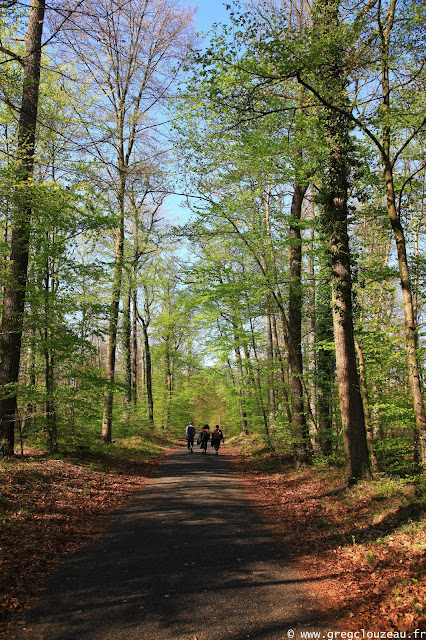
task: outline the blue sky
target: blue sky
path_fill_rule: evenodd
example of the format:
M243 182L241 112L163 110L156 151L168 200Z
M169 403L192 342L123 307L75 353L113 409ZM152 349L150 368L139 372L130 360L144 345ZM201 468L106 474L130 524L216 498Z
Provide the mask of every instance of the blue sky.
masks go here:
M195 15L195 20L196 30L200 32L208 32L214 23L225 23L229 22L229 13L225 8L226 3L219 0L190 0L190 6L197 8ZM166 218L170 220L173 224L187 222L190 212L184 204L184 197L172 195L166 198L164 209L165 209ZM232 5L232 0L228 0L227 3Z
M214 22L228 22L228 13L225 8L225 3L221 2L221 0L193 0L192 5L198 8L195 17L197 28L200 31L208 31L211 26ZM228 4L232 4L230 0L228 0Z

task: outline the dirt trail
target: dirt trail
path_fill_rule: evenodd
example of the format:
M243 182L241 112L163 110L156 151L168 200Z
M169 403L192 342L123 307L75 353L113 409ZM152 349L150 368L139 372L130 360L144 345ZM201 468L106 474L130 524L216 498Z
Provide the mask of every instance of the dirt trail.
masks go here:
M259 640L277 640L299 636L300 630L319 629L321 616L304 589L303 581L286 556L286 551L267 529L246 498L229 462L222 455L203 455L197 448L192 455L183 448L169 458L138 496L112 517L111 525L102 537L73 555L49 581L44 592L28 613L26 622L14 637L38 640L191 640L242 640L248 638Z

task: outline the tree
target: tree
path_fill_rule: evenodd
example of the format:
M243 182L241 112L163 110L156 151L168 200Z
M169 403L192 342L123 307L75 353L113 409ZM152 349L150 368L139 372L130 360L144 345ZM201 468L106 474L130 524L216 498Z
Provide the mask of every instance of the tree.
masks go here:
M31 224L31 179L33 174L40 77L40 68L45 7L45 2L41 0L31 0L25 41L25 53L22 58L11 53L13 59L17 59L23 67L23 86L18 131L16 170L18 184L14 196L14 209L11 222L12 230L10 256L5 290L0 345L0 385L3 390L0 399L0 440L4 455L11 456L14 452L14 431L17 402L17 387L21 354L22 330L26 288Z
M94 121L84 123L87 135L104 169L116 201L117 223L115 236L113 278L108 326L108 341L106 357L106 376L108 387L105 393L102 435L104 442L111 442L113 400L116 358L116 347L123 272L127 184L132 172L141 171L144 162L153 150L154 114L167 97L177 72L186 52L193 11L180 8L173 0L131 0L124 4L116 0L102 0L102 2L88 2L87 11L77 28L68 32L68 44L79 58L94 89L103 95L102 106L107 119L102 123L95 117ZM95 122L98 128L98 138L96 132ZM93 107L99 109L99 102Z
M348 192L349 160L351 156L350 120L335 109L324 106L320 112L320 122L327 140L325 173L319 192L320 203L323 211L323 225L329 244L332 284L332 309L340 408L345 444L348 483L351 483L365 477L371 477L363 408L357 369L353 324L351 264L348 231ZM331 104L347 105L346 80L342 66L344 57L341 45L330 40L331 34L339 29L339 0L316 0L312 37L323 44L323 54L321 65L324 86L322 90Z

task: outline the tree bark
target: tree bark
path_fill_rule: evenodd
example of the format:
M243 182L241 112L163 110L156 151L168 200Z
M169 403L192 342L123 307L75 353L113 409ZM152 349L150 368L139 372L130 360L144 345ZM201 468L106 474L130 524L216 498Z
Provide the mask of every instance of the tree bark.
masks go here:
M108 387L104 395L104 404L102 430L102 440L106 443L111 443L112 437L113 387L115 379L116 346L117 342L118 321L121 292L124 249L124 204L125 182L124 175L120 175L118 194L118 224L116 232L115 245L115 254L114 273L108 332L105 374Z
M316 386L317 390L317 414L318 436L320 447L322 452L325 456L329 456L332 452L333 445L332 436L332 385L336 367L335 354L326 346L333 341L333 323L330 305L331 289L328 282L322 288L317 296L316 323L317 352L316 356L317 368Z
M126 389L125 390L125 399L128 410L132 401L132 343L131 306L131 283L129 282L126 288L123 302L122 339L122 344L124 360L124 376Z
M340 408L345 448L348 484L352 484L360 479L371 477L369 458L366 436L363 407L358 378L353 329L351 265L348 230L347 226L348 214L347 196L348 190L348 161L351 149L349 134L350 129L348 117L331 107L324 106L319 112L328 147L328 151L323 181L320 191L323 213L323 225L329 241L330 259L331 265L332 309ZM324 90L332 104L345 106L347 101L345 83L343 71L344 59L341 47L330 41L330 35L339 28L339 0L317 0L315 7L315 22L318 33L314 34L325 39L324 59L322 71Z
M245 408L244 379L241 354L239 345L236 344L234 350L236 358L237 368L237 375L238 387L237 391L238 395L238 401L240 416L240 429L242 434L247 433L248 427L247 413Z
M146 322L140 317L142 326L144 343L144 353L145 357L144 364L144 371L145 385L147 397L148 411L148 418L150 423L153 424L154 420L154 406L153 402L152 379L152 372L151 353L149 340L148 327Z
M301 230L300 226L303 201L307 188L297 183L294 186L291 205L289 233L290 247L290 276L288 317L289 337L290 390L292 423L295 440L296 459L300 462L309 462L311 455L309 443L309 435L304 408L302 379L303 373L302 344L302 245Z
M414 414L418 435L420 459L422 468L426 471L426 415L417 352L417 323L414 308L404 232L397 209L391 152L390 101L389 53L391 32L394 25L396 0L391 0L387 16L385 29L379 22L379 30L382 46L381 56L382 72L382 102L384 121L382 140L382 158L388 216L390 221L396 245L403 303L406 352L410 390L412 398Z
M45 8L44 0L31 0L29 17L25 41L25 56L22 61L24 72L23 90L19 121L17 153L17 177L18 185L15 191L15 202L11 223L12 229L10 258L4 296L4 307L0 343L0 385L2 392L0 399L0 445L5 456L14 456L14 429L17 406L17 388L20 364L24 309L27 280L32 209L31 204L30 185L34 164L35 141L39 95L41 50Z
M364 410L367 440L369 446L372 472L373 473L373 477L377 475L379 471L377 460L375 453L374 437L373 433L370 408L369 405L369 398L367 381L364 354L361 345L358 340L355 340L355 344L359 365L360 374L359 373Z
M269 297L267 295L265 321L265 330L267 350L267 374L268 396L268 404L269 422L270 428L273 429L275 421L275 396L274 373L274 353L273 346L272 327L270 311Z
M135 286L132 292L132 351L131 374L131 378L132 400L135 407L136 407L138 398L138 340L137 319L138 315L137 306L138 302L137 297L137 290Z

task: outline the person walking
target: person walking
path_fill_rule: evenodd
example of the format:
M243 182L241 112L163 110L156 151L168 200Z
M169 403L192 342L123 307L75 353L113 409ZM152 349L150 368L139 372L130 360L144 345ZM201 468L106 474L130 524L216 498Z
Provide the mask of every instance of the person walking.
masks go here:
M203 450L203 454L207 454L207 449L208 443L210 439L210 429L208 424L205 424L202 431L201 436L201 449Z
M193 425L193 424L192 420L186 428L185 436L187 441L188 453L193 453L194 438L195 434L195 429Z
M223 433L219 426L220 425L216 425L215 429L212 433L211 438L211 446L215 448L216 454L217 455L218 453L221 441L225 442L224 441L224 438Z

